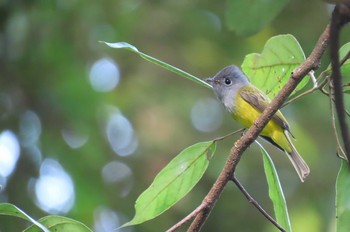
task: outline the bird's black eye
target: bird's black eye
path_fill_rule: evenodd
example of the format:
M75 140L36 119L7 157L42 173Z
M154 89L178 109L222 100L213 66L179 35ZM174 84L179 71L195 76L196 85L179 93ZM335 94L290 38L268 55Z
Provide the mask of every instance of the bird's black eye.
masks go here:
M226 85L230 85L232 82L229 78L225 78L224 82Z

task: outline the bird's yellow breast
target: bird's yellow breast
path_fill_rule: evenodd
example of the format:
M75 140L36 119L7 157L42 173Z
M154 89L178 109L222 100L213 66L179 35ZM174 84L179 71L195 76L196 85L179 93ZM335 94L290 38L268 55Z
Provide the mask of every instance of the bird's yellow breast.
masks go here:
M241 97L239 93L235 99L235 104L234 108L232 112L232 116L238 123L242 124L245 128L249 128L253 123L261 114L261 112L247 102ZM261 135L270 137L281 147L288 152L292 151L291 150L290 146L284 134L282 127L272 120L268 122L268 123L262 131Z

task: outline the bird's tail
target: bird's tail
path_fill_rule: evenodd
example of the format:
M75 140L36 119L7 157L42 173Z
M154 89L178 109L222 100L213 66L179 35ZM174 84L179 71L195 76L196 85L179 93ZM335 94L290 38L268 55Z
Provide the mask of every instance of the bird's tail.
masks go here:
M290 153L286 152L292 163L298 175L302 182L304 182L305 178L309 175L310 171L309 167L297 151L290 139L288 132L289 131L284 131L284 133L290 145L292 151Z

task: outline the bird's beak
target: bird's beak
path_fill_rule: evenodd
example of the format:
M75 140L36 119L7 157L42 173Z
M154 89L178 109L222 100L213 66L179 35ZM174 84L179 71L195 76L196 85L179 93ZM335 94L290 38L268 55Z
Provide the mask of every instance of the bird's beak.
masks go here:
M212 85L214 81L214 80L213 76L212 78L208 78L204 79L204 81Z

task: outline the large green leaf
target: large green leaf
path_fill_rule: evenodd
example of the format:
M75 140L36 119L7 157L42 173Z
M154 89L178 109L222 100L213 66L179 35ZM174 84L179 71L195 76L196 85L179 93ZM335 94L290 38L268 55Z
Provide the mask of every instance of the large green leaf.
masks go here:
M284 7L288 2L288 0L231 0L227 0L226 15L226 21L229 29L234 30L237 34L242 35L249 35L253 34L257 32L272 21Z
M0 214L2 215L13 216L21 218L26 220L34 224L33 228L36 228L36 232L37 231L51 232L41 224L33 219L28 215L16 206L9 203L0 203Z
M337 232L349 232L350 230L350 220L349 222L350 216L350 170L349 165L346 160L341 159L341 164L339 172L337 177L336 184L336 220Z
M260 89L264 91L269 97L273 98L278 92L287 82L290 77L293 70L299 66L305 59L304 53L298 41L292 35L286 34L288 35L279 35L271 38L267 41L261 54L254 53L246 56L243 62L242 67L243 72L247 75L252 83ZM309 79L310 78L304 78L299 84L294 92L294 93L304 87Z
M124 42L122 42L110 43L102 41L104 43L110 47L115 48L123 48L136 53L140 55L141 57L166 69L173 72L194 82L208 88L212 88L212 86L200 79L182 70L164 62L157 59L151 56L139 51L136 47L128 43Z
M207 142L203 142L195 144L185 149L170 162L155 178L151 186L140 195L135 204L135 210L136 210L134 218L129 222L122 226L128 226L138 224L154 218L168 209L185 196L195 185L201 178L208 166L209 162L209 157L214 153L216 145L214 141Z
M261 151L263 155L263 160L265 173L267 180L267 181L269 188L269 196L273 203L273 204L276 220L280 226L282 226L287 232L291 232L292 231L289 217L288 212L287 206L281 185L279 180L278 175L272 160L266 150L260 145Z
M61 232L71 231L78 232L93 232L89 228L80 222L72 219L61 216L51 215L39 219L39 222L46 226L50 231ZM37 228L37 227L33 226L29 227L25 230L22 232L38 232L42 231Z

